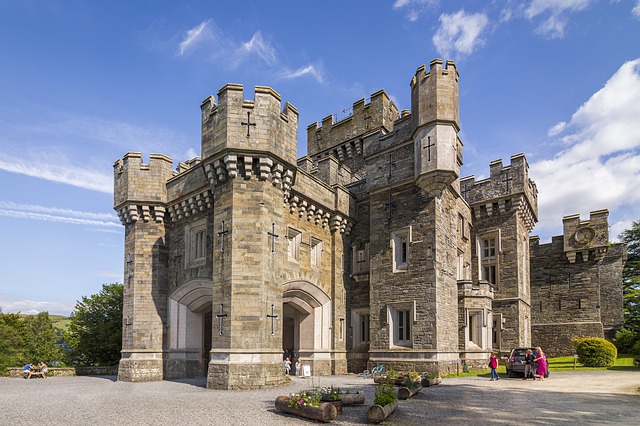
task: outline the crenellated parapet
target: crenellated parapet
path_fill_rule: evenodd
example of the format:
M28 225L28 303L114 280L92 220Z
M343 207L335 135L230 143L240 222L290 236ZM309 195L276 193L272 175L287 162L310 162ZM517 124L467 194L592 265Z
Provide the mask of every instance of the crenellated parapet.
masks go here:
M296 163L297 149L297 135L298 113L295 107L287 102L281 110L281 96L270 87L256 86L253 100L244 100L243 86L236 84L227 84L218 91L218 102L212 95L204 100L201 106L202 116L202 158L214 157L222 152L229 149L234 150L269 152L292 164Z
M129 152L121 159L117 160L114 165L114 207L123 225L134 223L140 219L145 222L154 221L159 223L164 221L166 210L167 197L166 182L174 176L171 158L158 154L151 154L149 164L142 164L142 153Z
M358 138L365 134L381 129L387 132L393 131L393 124L400 116L398 109L385 92L381 90L372 94L368 103L363 98L353 104L351 111L347 111L347 116L339 121L335 115L329 115L322 120L321 126L316 122L307 127L307 145L308 155L315 159L319 157L333 154L342 161L355 155L362 155L362 140Z
M442 59L435 59L430 62L428 73L424 65L418 68L411 82L411 120L414 131L422 126L437 122L447 122L453 124L458 132L459 128L459 92L458 88L459 74L453 60L448 60L444 67Z
M608 210L604 209L590 212L590 216L589 220L582 221L579 214L570 216L563 217L564 252L570 263L575 263L578 256L582 257L583 261L590 259L597 261L602 260L606 254L609 243Z
M511 157L511 165L503 166L501 158L490 163L490 177L476 182L474 175L460 179L460 191L462 196L473 209L476 219L485 214L489 216L506 212L515 209L528 226L530 233L537 220L538 215L537 196L537 188L535 182L528 177L528 164L524 154L518 154Z

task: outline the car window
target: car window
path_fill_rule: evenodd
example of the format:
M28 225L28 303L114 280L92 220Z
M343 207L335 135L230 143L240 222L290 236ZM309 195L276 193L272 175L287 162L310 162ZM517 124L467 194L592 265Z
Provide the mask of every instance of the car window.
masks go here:
M513 355L516 356L525 356L526 352L526 349L515 349Z

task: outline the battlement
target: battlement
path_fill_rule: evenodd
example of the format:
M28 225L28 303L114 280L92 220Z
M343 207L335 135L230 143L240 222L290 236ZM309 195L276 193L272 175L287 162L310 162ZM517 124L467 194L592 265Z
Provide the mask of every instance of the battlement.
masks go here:
M172 167L172 159L162 154L151 154L149 164L142 163L142 154L138 152L128 152L123 158L116 161L114 165L114 208L118 213L123 223L137 220L139 215L148 220L150 213L161 220L164 214L167 197L166 183L174 174Z
M537 219L538 214L537 197L537 188L535 182L529 178L528 173L529 166L524 154L517 154L510 157L511 165L503 166L502 159L495 160L490 163L490 177L476 182L474 174L460 179L461 194L468 204L475 209L476 216L484 208L490 215L496 204L501 212L505 211L510 208L520 209L531 231Z
M424 65L420 66L411 80L411 109L412 127L414 131L420 127L436 122L442 123L447 122L455 126L456 131L459 131L459 94L458 90L459 76L455 63L451 60L446 61L444 68L442 59L435 59L430 62L428 73Z
M238 84L227 84L219 90L217 104L214 97L210 96L201 103L202 122L202 156L203 162L227 149L236 149L245 151L254 151L271 152L295 165L297 154L297 135L298 113L297 109L287 101L281 109L281 97L276 91L269 87L263 86L256 86L254 90L254 100L244 99L243 86Z
M351 110L346 118L338 121L335 115L329 115L323 119L320 128L317 122L310 124L307 128L307 145L308 155L313 157L317 154L335 147L343 143L380 128L387 132L393 131L393 122L401 116L396 106L383 89L372 94L368 103L363 99L354 102Z
M575 259L575 254L596 249L601 249L605 250L609 243L608 210L604 209L590 212L590 216L589 220L582 221L579 214L563 217L564 250L570 260Z

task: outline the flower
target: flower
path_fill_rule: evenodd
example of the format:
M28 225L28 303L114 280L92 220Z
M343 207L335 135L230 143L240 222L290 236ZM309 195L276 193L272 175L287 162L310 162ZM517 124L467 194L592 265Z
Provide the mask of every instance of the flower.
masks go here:
M313 390L309 390L303 391L297 394L292 392L288 406L298 408L302 406L319 406L321 397L319 391L311 389Z

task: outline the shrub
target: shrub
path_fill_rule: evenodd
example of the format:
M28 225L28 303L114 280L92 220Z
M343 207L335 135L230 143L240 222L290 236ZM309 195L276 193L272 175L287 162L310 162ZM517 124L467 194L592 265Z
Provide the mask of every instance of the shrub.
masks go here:
M616 331L613 341L619 353L630 354L633 348L637 341L639 341L640 337L637 332L624 328L619 329L621 330Z
M631 350L631 352L634 356L634 366L639 367L640 367L640 340L638 340L635 344Z
M378 384L376 387L374 399L374 405L378 405L383 406L394 403L398 399L394 389L393 385L387 384Z
M578 361L585 366L594 367L605 367L614 365L617 355L617 349L612 343L602 338L586 338L581 340L577 346L576 351L579 357Z
M396 379L400 376L399 375L394 369L391 369L387 372L386 377L389 379Z

